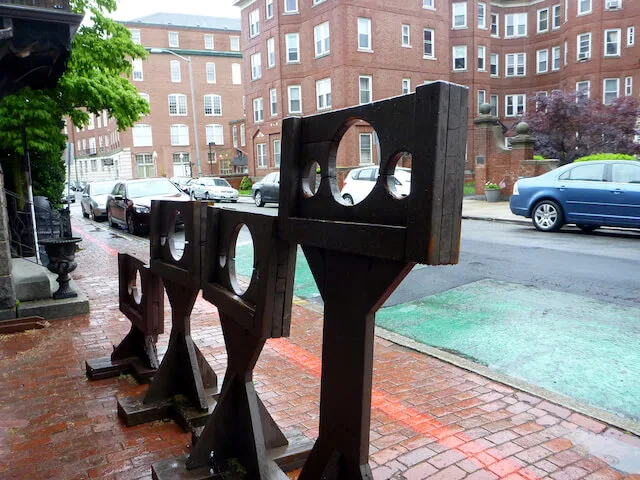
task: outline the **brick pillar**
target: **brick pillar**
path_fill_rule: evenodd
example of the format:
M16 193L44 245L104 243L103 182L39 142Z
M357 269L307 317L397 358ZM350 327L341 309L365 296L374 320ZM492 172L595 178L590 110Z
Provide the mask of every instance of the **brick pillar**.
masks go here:
M15 309L16 299L14 286L11 273L10 235L9 236L7 203L4 191L4 174L0 166L0 309Z
M487 180L487 162L491 154L493 139L493 135L492 128L499 124L498 118L491 115L491 107L487 104L480 105L480 115L474 121L474 148L472 160L474 164L475 194L480 195L484 195L484 186Z
M521 173L526 161L532 160L534 153L534 138L529 135L529 128L528 124L524 122L520 122L516 127L516 136L512 137L511 142L512 147L510 167L508 173L505 177L506 187L502 190L511 194L513 190L513 185Z

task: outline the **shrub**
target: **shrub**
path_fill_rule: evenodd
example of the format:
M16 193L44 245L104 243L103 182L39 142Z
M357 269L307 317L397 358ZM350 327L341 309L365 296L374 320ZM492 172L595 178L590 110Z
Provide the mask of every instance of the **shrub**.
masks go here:
M546 160L546 158L544 156L540 155L534 155L533 158L535 160Z
M575 160L575 162L579 162L599 160L637 160L635 156L626 154L616 153L598 153L585 156L581 157Z
M498 184L491 182L487 182L485 185L485 190L500 190L500 186Z
M251 190L252 186L252 183L250 179L246 176L244 176L240 184L240 190Z

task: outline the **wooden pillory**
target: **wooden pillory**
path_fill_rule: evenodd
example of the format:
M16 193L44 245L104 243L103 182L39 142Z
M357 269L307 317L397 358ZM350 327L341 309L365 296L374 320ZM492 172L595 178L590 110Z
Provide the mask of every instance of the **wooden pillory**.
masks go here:
M141 261L127 254L118 255L119 283L119 309L131 322L131 329L119 345L115 346L111 356L86 361L87 376L92 380L96 380L131 373L139 383L148 383L158 368L158 360L156 346L158 335L164 333L164 293L161 280Z

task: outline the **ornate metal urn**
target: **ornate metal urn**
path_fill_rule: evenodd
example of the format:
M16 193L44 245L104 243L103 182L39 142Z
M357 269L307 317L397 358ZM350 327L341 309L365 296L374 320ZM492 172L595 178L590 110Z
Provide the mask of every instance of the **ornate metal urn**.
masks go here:
M44 246L47 254L50 260L47 268L52 272L58 274L57 281L61 287L53 294L53 299L64 299L77 297L77 293L69 287L70 278L69 273L75 270L77 266L75 258L76 245L83 239L76 237L70 238L53 238L40 240L38 243Z

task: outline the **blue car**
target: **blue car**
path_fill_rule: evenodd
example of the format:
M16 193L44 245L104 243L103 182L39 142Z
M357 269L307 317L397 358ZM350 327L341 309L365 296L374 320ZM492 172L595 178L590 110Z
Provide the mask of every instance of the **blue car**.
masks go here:
M590 161L569 164L537 177L520 179L516 182L510 204L511 213L532 219L534 226L541 231L557 231L565 224L575 224L585 232L591 232L601 226L628 227L640 228L640 161Z

